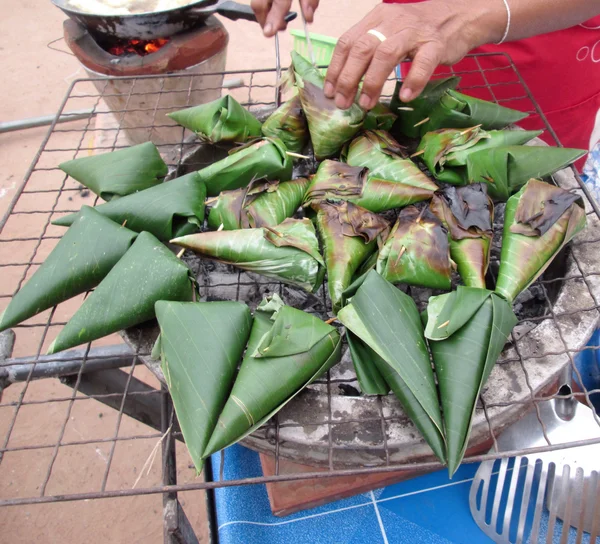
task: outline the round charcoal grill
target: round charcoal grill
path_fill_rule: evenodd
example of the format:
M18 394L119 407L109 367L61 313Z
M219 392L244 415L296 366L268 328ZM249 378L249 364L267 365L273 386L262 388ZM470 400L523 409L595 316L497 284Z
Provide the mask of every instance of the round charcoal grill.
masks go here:
M598 324L597 302L600 298L600 282L593 280L593 273L600 273L600 255L587 254L584 245L578 245L578 241L564 249L541 278L516 299L514 307L519 321L487 383L476 412L467 456L485 452L493 445L494 437L528 410L534 400L552 391L561 370L572 361L572 355L586 344ZM241 443L255 450L303 464L333 468L351 468L436 461L432 451L392 394L382 397L361 395L348 348L344 345L342 361L290 402L266 425L244 439ZM290 305L327 319L333 316L326 286L312 294L233 267L198 257L187 251L184 258L196 275L200 288L200 301L237 300L247 303L253 311L266 294L277 293ZM219 150L200 143L184 156L177 176L196 170L220 158ZM124 339L139 353L150 353L158 332L158 325L152 323L124 331ZM504 204L496 205L491 273L497 271L500 252ZM566 169L553 176L562 188L578 189L579 185L571 169ZM410 288L409 292L422 310L431 295L440 293L428 289ZM164 384L164 379L159 362L147 356L141 359ZM588 226L582 237L591 236L598 227L598 218L588 213ZM314 172L314 163L306 161L295 168L298 175ZM270 112L262 110L256 114L260 117ZM533 144L545 145L540 139Z

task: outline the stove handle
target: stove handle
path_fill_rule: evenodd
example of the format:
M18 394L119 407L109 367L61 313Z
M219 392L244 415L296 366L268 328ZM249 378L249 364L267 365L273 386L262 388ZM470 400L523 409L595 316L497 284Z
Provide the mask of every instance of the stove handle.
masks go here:
M227 0L217 4L215 12L227 18L235 21L240 19L249 21L258 22L251 6L238 3L232 0ZM293 20L297 17L297 13L290 11L285 17L285 21L289 22Z

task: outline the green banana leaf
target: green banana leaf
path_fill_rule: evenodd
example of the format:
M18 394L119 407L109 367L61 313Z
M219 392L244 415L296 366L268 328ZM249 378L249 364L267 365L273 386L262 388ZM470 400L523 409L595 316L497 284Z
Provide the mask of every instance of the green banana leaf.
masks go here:
M84 206L75 221L37 271L12 299L5 311L0 316L0 331L4 330L24 321L37 314L96 286L127 251L137 237L136 233L109 220L90 207Z
M252 326L252 316L247 305L239 302L210 302L190 303L159 301L154 305L160 329L160 344L162 367L186 445L198 473L203 469L203 454L233 385L234 375L247 343Z
M418 138L422 133L420 122L427 118L434 105L438 102L441 96L449 89L455 89L460 82L460 78L455 76L442 79L436 79L429 81L420 95L415 99L406 103L401 102L399 98L402 82L397 81L393 97L391 101L390 107L392 111L397 113L398 119L394 128L398 128L401 133L410 138Z
M263 124L262 129L262 133L264 136L281 139L289 151L299 153L303 150L309 139L309 133L306 119L299 96L297 95L284 103L271 114Z
M351 166L368 168L370 177L401 183L429 191L437 191L437 185L408 158L403 147L384 131L365 131L351 142L343 152L342 159Z
M367 168L351 166L337 161L326 160L321 163L306 192L303 206L310 206L314 203L328 199L349 201L372 212L377 213L411 204L431 198L435 189L431 189L429 179L424 187L411 185L412 182L421 183L420 177L405 177L406 183L385 180L370 176Z
M197 172L198 178L205 182L208 196L218 196L223 190L231 190L247 186L251 181L261 179L287 181L292 177L293 162L283 142L276 138L263 138L230 151L229 156L202 169Z
M106 201L147 189L161 183L168 172L168 168L154 144L150 142L141 144L124 149L92 156L84 157L61 163L59 168L92 191Z
M387 364L377 368L400 401L406 412L440 460L445 463L445 442L436 386L420 317L415 303L411 297L403 293L381 277L376 271L370 271L364 278L356 293L338 314L338 320L378 355L374 362L383 361Z
M469 183L488 182L488 194L495 200L505 201L524 184L530 179L545 177L571 164L588 152L583 150L543 146L505 146L479 151L470 155L467 160L467 174Z
M166 114L180 125L196 133L200 140L213 144L221 142L244 143L261 135L261 123L248 111L242 106L231 95L226 95L208 103Z
M457 291L431 298L427 311L427 323L425 331L433 357L442 404L447 450L448 470L451 477L456 471L466 452L477 400L511 332L517 321L510 304L493 292L483 289L458 286Z
M485 288L486 284L485 277L488 270L493 232L494 204L488 196L486 184L474 184L463 187L457 187L449 186L435 194L430 204L430 210L442 223L448 232L450 241L450 254L465 285L471 287Z
M390 131L398 116L388 107L382 103L378 103L374 108L367 112L363 125L363 130L379 130Z
M466 167L468 156L478 151L495 147L524 144L540 135L543 131L503 130L485 131L478 126L467 129L442 129L430 132L424 135L416 152L422 152L422 159L432 174L437 180L453 184L463 185L467 183L467 171Z
M141 232L132 246L86 299L78 310L61 331L48 350L48 354L59 352L97 339L155 318L154 304L159 300L176 301L191 301L194 295L195 285L189 268L175 256L172 252L150 233Z
M204 453L205 457L237 442L261 426L302 390L339 361L341 352L341 337L336 329L312 315L284 304L276 294L270 299L266 299L256 310L247 350L231 392Z
M392 283L401 283L438 289L450 290L452 269L454 264L451 259L448 238L448 234L441 221L426 208L420 210L412 206L402 210L377 259L376 270L383 278Z
M364 260L377 249L378 245L385 237L389 231L389 223L381 217L351 203L344 201L336 202L322 201L315 204L313 208L316 212L316 223L322 245L327 271L328 287L334 314L341 308L345 289L351 284L354 275Z
M529 114L501 106L495 103L475 98L451 89L447 89L428 113L429 121L420 126L421 136L430 131L445 128L467 128L479 125L485 130L502 129L527 117Z
M253 182L247 187L221 193L210 211L208 218L208 226L212 229L218 229L222 224L224 230L234 230L243 228L274 227L280 224L287 218L293 216L300 206L309 183L304 177L281 183L277 181Z
M226 231L205 232L174 239L172 243L182 246L206 257L289 284L297 286L310 292L316 291L322 283L325 271L325 264L319 252L314 226L308 219L299 220L287 219L275 228L267 227Z
M541 181L532 179L516 194L509 199L506 206L501 259L496 288L496 292L510 302L541 275L560 251L587 224L583 201L579 195Z
M326 98L323 92L324 77L310 62L296 52L291 51L294 79L308 124L311 139L316 159L320 160L337 155L347 141L351 140L361 128L367 113L355 103L348 110L341 110L336 107L333 99Z
M148 231L165 243L175 236L181 236L198 231L204 220L206 188L195 172L137 193L120 198L96 207L95 210L117 223L124 224L130 229L137 232ZM78 213L58 218L52 224L62 226L70 226L76 220Z

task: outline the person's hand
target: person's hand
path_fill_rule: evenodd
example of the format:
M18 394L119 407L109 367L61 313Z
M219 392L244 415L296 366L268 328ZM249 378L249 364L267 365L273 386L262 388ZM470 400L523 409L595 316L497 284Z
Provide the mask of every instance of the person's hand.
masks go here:
M385 81L398 63L407 58L412 59L412 65L402 87L400 98L405 102L412 100L419 95L439 64L454 64L472 49L484 43L501 39L506 22L506 13L502 2L479 1L473 0L431 0L417 4L382 4L373 9L363 20L353 27L339 39L330 65L327 72L324 93L329 98L334 98L337 108L348 109L355 99L359 83L364 76L359 105L365 109L371 109L376 105ZM367 32L372 29L384 37L383 41L375 35Z
M272 37L279 31L286 29L287 25L284 18L291 8L292 0L251 0L251 6L266 37ZM318 6L320 0L300 0L300 7L307 22L312 24L314 17L314 13Z

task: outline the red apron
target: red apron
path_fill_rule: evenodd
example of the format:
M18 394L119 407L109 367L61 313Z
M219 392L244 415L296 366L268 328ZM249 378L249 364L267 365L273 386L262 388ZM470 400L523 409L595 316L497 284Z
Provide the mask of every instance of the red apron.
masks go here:
M597 142L590 142L600 104L600 15L587 23L563 30L501 45L486 45L473 51L484 53L506 53L510 56L545 116L565 147L588 149ZM465 59L453 68L458 72L462 72L461 88L465 93L488 100L496 99L503 105L524 111L531 111L532 115L519 124L527 129L545 128L532 103L526 96L510 63L505 56L495 55L476 59ZM387 3L412 3L404 0L383 0ZM550 143L555 143L551 135L546 133L542 137ZM585 156L576 164L580 170L585 160ZM437 73L449 73L449 69L441 67Z

